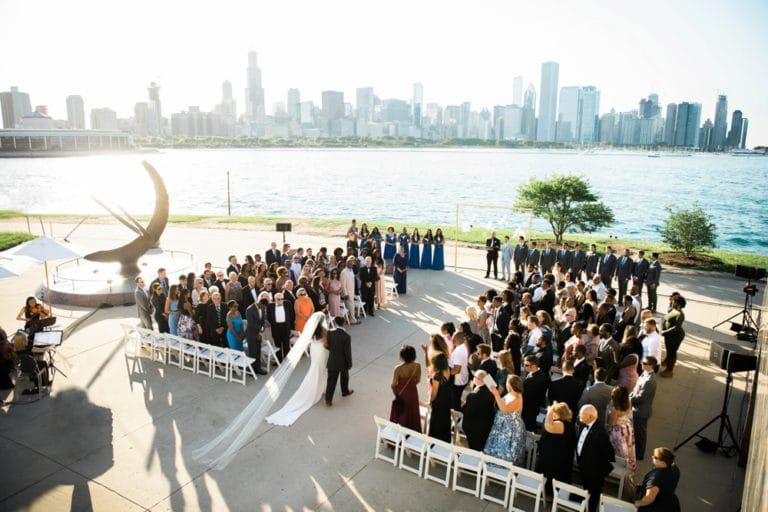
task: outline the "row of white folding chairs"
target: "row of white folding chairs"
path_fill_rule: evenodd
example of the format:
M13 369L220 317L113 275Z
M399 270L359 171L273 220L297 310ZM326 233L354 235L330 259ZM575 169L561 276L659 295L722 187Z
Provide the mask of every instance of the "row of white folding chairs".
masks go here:
M206 375L210 378L245 384L248 373L256 380L257 376L251 366L256 360L247 356L244 352L223 347L214 346L165 333L160 333L144 328L123 324L124 336L124 348L126 355L142 356L142 349L146 350L151 360L157 361L199 374Z

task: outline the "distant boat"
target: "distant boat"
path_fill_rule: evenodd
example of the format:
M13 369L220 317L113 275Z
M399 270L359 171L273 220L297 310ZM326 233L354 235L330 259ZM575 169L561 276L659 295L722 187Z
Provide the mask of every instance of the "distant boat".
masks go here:
M653 153L648 153L647 157L648 156L650 158L660 158L661 156L661 154L657 152L651 152Z
M766 152L761 150L749 149L732 149L729 154L732 156L740 157L759 156L766 156Z
M652 152L647 155L649 158L653 158L670 157L690 157L693 155L690 153L668 152L669 153Z

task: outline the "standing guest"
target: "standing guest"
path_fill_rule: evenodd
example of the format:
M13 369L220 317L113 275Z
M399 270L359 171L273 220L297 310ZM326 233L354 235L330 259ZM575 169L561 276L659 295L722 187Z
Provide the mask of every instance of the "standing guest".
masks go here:
M435 233L434 244L434 251L431 269L436 270L444 270L444 251L445 239L442 232L441 228L437 228Z
M364 304L364 310L368 316L374 317L376 287L378 276L376 267L374 266L372 257L368 256L365 259L365 264L359 271L360 284L361 288L360 291L361 299ZM401 253L405 250L401 244L400 251Z
M160 282L155 282L152 286L151 302L154 312L154 316L160 333L169 333L170 331L168 320L168 317L165 312L165 307L167 300Z
M291 260L291 256L289 254L291 245L288 242L283 244L282 252L279 263L279 266L283 266L287 268L290 264Z
M222 347L226 347L226 319L227 311L222 302L221 294L216 291L211 294L211 302L208 307L207 317L205 322L208 329L208 337L209 343L215 346Z
M622 338L626 328L635 325L640 313L637 309L631 296L625 295L623 299L624 310L616 326L616 334L617 338Z
M597 252L595 244L590 244L590 250L586 253L585 260L585 264L584 268L587 280L592 280L597 273L598 266L600 261L600 257Z
M248 355L255 360L253 364L253 369L257 375L264 375L268 373L261 368L261 361L263 334L267 319L267 309L270 299L266 296L261 296L256 302L250 305L246 311L246 338L248 345Z
M401 246L399 251L395 256L393 262L393 276L397 289L398 294L406 294L407 290L407 273L408 261ZM426 248L425 250L425 256L427 253Z
M685 336L683 325L685 318L683 311L686 305L686 301L682 296L678 295L672 298L672 310L664 317L663 329L661 333L664 338L664 343L666 350L666 358L663 362L664 369L660 374L661 377L669 378L673 376L673 371L677 358L677 352Z
M509 350L512 363L513 374L521 375L522 363L522 338L518 332L512 327L517 320L512 320L510 323L510 329L504 343L504 350Z
M477 320L478 332L484 343L490 343L491 340L490 335L490 331L488 328L488 323L489 313L486 307L488 300L486 296L482 295L477 297L477 311L478 309Z
M635 438L633 423L629 415L631 410L628 389L616 385L611 392L611 402L607 420L607 431L616 455L627 459L626 489L634 489L634 473L636 469Z
M669 448L659 447L654 450L652 458L654 467L650 472L645 475L642 485L637 487L638 493L642 498L634 502L639 512L681 512L680 502L675 493L680 477L680 471L674 463L675 455Z
M418 387L421 377L421 366L416 361L416 349L410 345L402 345L399 355L401 363L396 366L393 373L391 386L394 396L389 420L417 432L422 432L419 403Z
M586 384L581 380L577 379L573 376L574 372L574 365L572 360L566 359L561 362L561 367L563 375L560 379L553 380L549 383L548 396L551 403L561 402L567 404L570 410L576 410Z
M284 299L286 303L294 304L296 299L296 295L294 291L294 284L292 280L287 280L282 291Z
M195 307L199 304L200 300L200 293L206 290L205 286L204 279L199 277L194 280L194 285L191 294L192 305Z
M504 241L501 247L502 273L502 279L506 281L511 280L512 276L511 271L511 264L513 256L513 249L510 242L510 237L506 234L503 239Z
M421 241L421 237L418 228L414 228L410 238L410 248L408 253L409 257L409 266L412 268L420 268L420 252L419 245Z
M233 271L229 273L229 280L226 285L225 289L225 293L224 297L227 304L233 299L238 304L238 308L243 302L243 290L238 278L238 274Z
M486 261L487 265L485 278L489 278L491 269L491 266L493 266L494 279L498 279L498 256L501 245L501 241L496 237L496 233L494 230L486 241L485 250L486 248Z
M577 243L571 255L571 261L569 270L573 277L575 281L581 280L583 271L585 267L586 263L586 256L582 249L581 244Z
M606 369L607 375L614 376L617 372L620 352L619 345L613 338L613 326L609 323L605 323L599 326L599 343L597 351L596 365Z
M277 263L280 264L281 258L281 254L277 247L277 242L271 242L270 249L265 252L265 261L268 267L273 263Z
M525 273L526 262L528 255L528 246L523 235L518 237L518 242L515 246L513 253L513 257L515 265L515 271L521 273Z
M360 243L359 248L361 250L367 247L369 238L371 234L368 228L367 223L363 223L358 234L359 242Z
M427 230L422 240L422 249L421 260L419 268L424 269L430 269L432 262L432 245L434 240L431 228Z
M386 231L383 257L385 261L391 261L394 257L397 251L396 247L396 243L397 239L394 228L395 227L389 226Z
M206 267L203 272L202 278L203 278L205 288L207 289L214 284L215 280L215 275L210 267L211 263L205 263Z
M647 433L647 423L652 414L652 406L656 391L655 370L658 360L651 356L646 356L643 361L643 373L638 379L633 390L630 395L632 405L636 452L636 460L643 460L646 445Z
M463 333L457 333L452 337L453 347L450 358L451 374L453 377L452 408L460 411L462 394L469 381L469 370L468 366L469 358L468 341L466 337Z
M168 278L166 269L161 267L157 272L157 277L150 283L150 287L156 283L160 284L163 292L163 295L167 297L170 289L170 286Z
M354 302L356 277L354 272L355 258L351 256L346 259L346 268L341 272L340 279L342 287L341 298L344 302L351 325L355 325L359 323L355 314Z
M448 380L450 373L448 366L448 360L444 353L436 353L431 360L431 366L434 371L434 375L430 379L430 399L431 407L429 427L429 436L446 442L451 442L451 388Z
M274 300L274 296L277 291L273 285L273 281L270 277L265 277L262 283L262 287L259 292L260 294L263 292L269 295L271 301Z
M654 252L651 256L652 259L647 270L645 279L647 295L648 295L648 307L654 314L657 310L657 291L660 281L660 276L662 271L662 267L659 258L659 253Z
M404 253L408 256L409 245L410 243L410 238L406 227L403 227L401 232L398 237L399 248L400 247L404 248Z
M246 284L242 291L242 304L244 309L247 309L251 304L255 303L258 299L258 288L256 284L256 280L255 276L249 276L247 279Z
M275 288L279 291L283 289L287 281L290 280L289 273L288 269L286 267L280 266L276 269L277 277L274 283Z
M634 327L630 327L625 332L625 337L619 348L620 352L618 369L617 384L628 389L633 389L637 381L639 375L637 370L643 357L643 350L642 345L639 340L634 334Z
M560 271L564 274L571 266L572 253L571 252L568 243L563 242L560 249L557 254L557 261L560 265Z
M551 241L546 241L545 248L541 251L540 262L539 264L542 274L547 274L551 272L554 265L556 261L556 255L555 251L551 248Z
M618 260L616 270L616 275L619 287L618 294L622 297L626 295L628 290L628 284L633 275L634 267L634 263L630 255L630 249L625 248L622 256Z
M450 349L443 336L439 334L431 334L428 347L425 343L421 345L422 350L425 356L425 365L427 369L427 377L430 379L435 375L435 370L432 364L432 359L436 354L441 353L446 356L446 360L450 360ZM427 381L428 392L431 394L431 380Z
M378 310L382 308L386 305L387 299L387 285L385 279L385 264L383 259L378 254L374 257L374 261L377 273L377 280L375 289L375 299Z
M301 257L297 254L292 255L292 262L290 266L289 273L289 278L297 285L299 277L300 276L303 268L301 262Z
M547 410L543 425L543 430L538 445L538 453L536 471L544 475L546 479L545 490L546 495L553 496L552 480L556 479L561 482L572 483L572 474L574 454L576 447L576 429L572 422L573 416L572 411L566 403L554 402Z
M355 233L349 233L346 245L347 251L347 255L352 255L357 257L358 253L358 242L357 237Z
M372 230L370 235L371 243L374 249L380 254L382 254L382 246L381 248L382 240L382 236L377 226L375 226Z
M340 309L342 286L339 276L339 271L337 268L333 268L330 272L330 278L328 292L328 303L329 315L333 318L341 316L341 307Z
M479 369L482 370L495 379L498 372L498 366L495 360L491 359L491 345L481 343L477 346L476 350L479 360Z
M316 274L312 279L310 285L306 290L313 303L314 311L327 313L327 293L323 285L323 279L320 274Z
M509 375L517 375L511 350L505 349L498 353L498 368L495 379L498 387L504 387L506 379Z
M593 405L585 405L580 409L579 418L583 425L576 446L577 460L581 474L582 484L585 490L590 492L588 512L596 512L606 477L612 472L615 459L614 450L604 426L597 421L598 415Z
M634 286L637 286L638 290L638 294L641 298L643 286L646 280L647 274L650 264L644 257L644 250L638 251L638 256L633 265L632 278Z
M524 407L523 388L523 383L520 377L513 375L508 377L506 385L507 393L503 398L495 387L490 390L495 399L498 410L495 415L492 427L487 439L483 452L487 454L510 462L517 465L524 455L526 438L526 427L521 417L521 411Z
M528 372L524 382L522 391L524 400L522 406L522 418L525 424L526 430L536 432L536 418L539 413L540 408L545 405L549 379L539 368L538 358L534 355L527 355L524 360L524 369Z
M278 359L282 362L290 350L290 337L291 333L294 329L294 320L295 318L292 306L284 301L283 293L276 293L274 297L274 301L268 305L267 316L271 331L272 337L276 346L280 349L278 355Z
M247 283L248 277L254 275L255 269L255 263L253 257L249 254L244 255L244 262L241 267L240 272L240 276L241 284L245 285Z
M142 277L138 276L135 279L136 287L134 295L141 327L146 329L153 330L152 313L152 308L149 295L145 288L145 283Z
M464 416L462 422L462 429L466 435L469 448L473 450L482 451L485 446L495 419L495 399L492 393L485 385L484 379L487 374L484 370L478 370L474 376L474 390L468 394L461 410Z
M225 275L223 271L216 271L216 279L213 285L217 287L219 292L223 298L225 295L227 281Z
M226 317L226 323L227 327L226 334L227 344L230 349L241 351L243 350L243 341L245 338L242 322L242 317L238 309L238 303L234 300L230 300L227 304L228 311Z
M326 368L328 373L325 394L325 401L326 405L331 406L337 383L340 381L341 392L343 397L349 396L355 392L349 388L349 371L352 367L351 338L349 334L343 328L345 320L343 317L337 317L334 322L336 327L326 333L325 347L329 352Z
M358 233L358 229L356 221L356 219L352 219L351 224L347 231L346 235L353 234L357 235Z
M617 263L616 257L613 253L612 247L609 244L606 248L606 252L604 256L600 261L599 274L604 285L609 288L611 287L613 278L616 273Z
M179 300L179 289L178 285L171 285L164 309L165 314L168 319L169 331L171 335L178 335L179 309L180 309Z
M611 394L613 389L610 385L606 384L607 374L605 368L597 368L594 372L594 384L586 388L583 393L578 404L579 409L585 405L589 404L594 406L598 415L598 421L602 424L606 424L606 410L611 401Z
M642 344L644 357L649 355L654 357L657 361L661 361L661 340L656 328L656 321L652 318L647 318L644 322L644 335L640 340Z
M315 308L313 302L308 295L306 288L299 288L296 294L296 299L293 307L295 312L295 330L301 333L304 329L306 323L310 317L315 312Z
M179 291L179 302L180 306L179 313L179 318L177 332L180 337L191 340L197 340L197 329L193 317L193 310L191 302L188 300L189 292L186 288Z
M207 316L209 301L209 295L208 291L204 290L199 293L199 304L194 308L193 319L195 323L197 331L197 337L196 339L203 343L210 344L209 331L207 324Z

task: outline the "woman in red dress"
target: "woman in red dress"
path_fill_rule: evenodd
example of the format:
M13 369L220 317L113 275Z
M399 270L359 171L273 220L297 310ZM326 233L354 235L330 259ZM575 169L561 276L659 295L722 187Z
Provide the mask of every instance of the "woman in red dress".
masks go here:
M414 347L409 345L402 345L400 352L401 363L395 367L391 386L395 397L392 404L390 420L414 431L422 432L419 406L419 400L417 387L421 377L421 366L415 362L416 356L416 351Z

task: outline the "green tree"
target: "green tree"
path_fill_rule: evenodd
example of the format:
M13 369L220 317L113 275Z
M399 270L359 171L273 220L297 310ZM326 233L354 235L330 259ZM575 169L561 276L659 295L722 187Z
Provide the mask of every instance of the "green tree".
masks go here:
M698 206L690 210L683 209L675 210L670 207L665 208L669 215L659 230L663 241L671 246L674 250L682 251L685 256L690 256L696 252L708 247L715 248L716 234L717 227L702 208Z
M577 229L586 233L592 232L615 223L614 215L611 209L600 201L600 197L590 190L589 184L583 177L568 175L557 175L541 180L533 178L526 184L521 185L518 190L518 198L515 206L519 208L532 208L534 216L545 219L550 225L557 242L561 244L565 231Z

